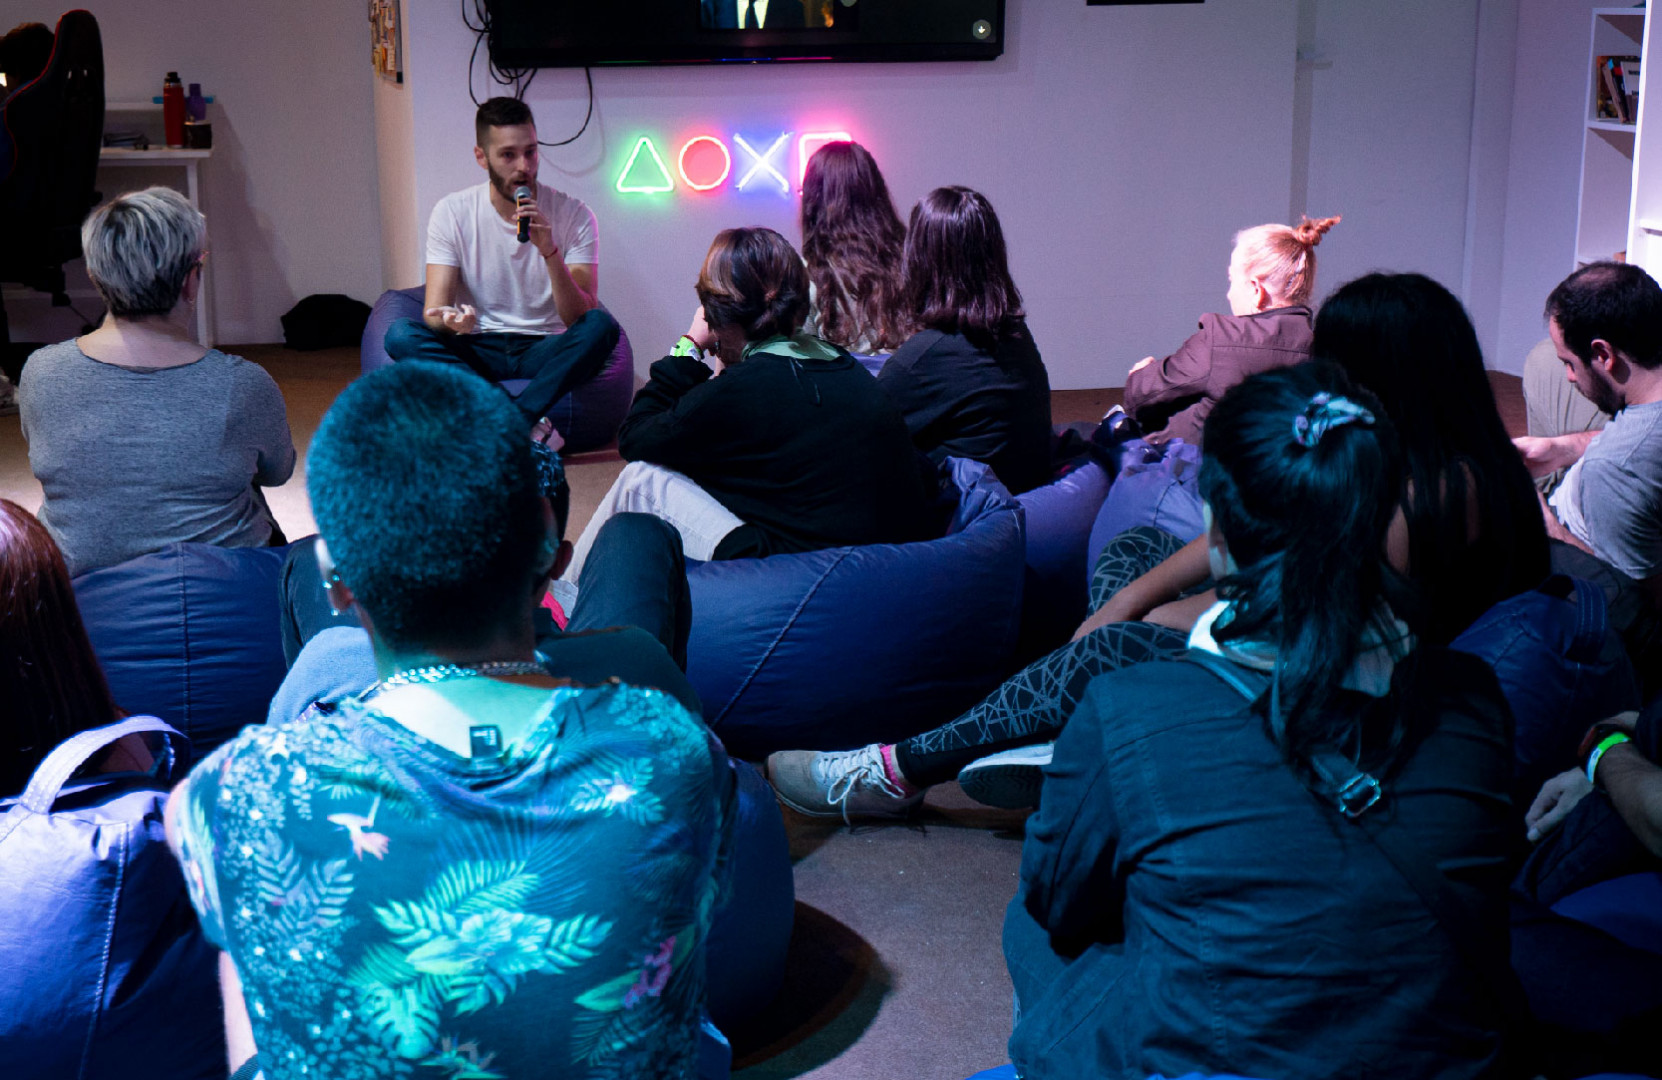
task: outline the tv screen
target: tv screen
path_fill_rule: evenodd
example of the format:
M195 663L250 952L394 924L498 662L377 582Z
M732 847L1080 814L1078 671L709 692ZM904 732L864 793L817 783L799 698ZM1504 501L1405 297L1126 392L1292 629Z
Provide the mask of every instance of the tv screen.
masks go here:
M991 60L1002 53L1004 0L599 0L490 0L492 60L503 68L582 66L623 63L686 63L743 60Z

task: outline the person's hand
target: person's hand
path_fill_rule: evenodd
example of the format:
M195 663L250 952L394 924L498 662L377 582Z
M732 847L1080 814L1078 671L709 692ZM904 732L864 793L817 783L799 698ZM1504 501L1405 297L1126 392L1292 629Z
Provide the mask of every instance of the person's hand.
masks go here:
M1575 449L1563 440L1550 437L1524 436L1512 440L1532 478L1539 478L1571 465L1576 459Z
M1541 509L1546 531L1550 539L1556 540L1576 546L1581 546L1574 536L1561 521L1544 496L1537 492L1538 503Z
M1128 375L1133 374L1147 367L1155 362L1156 358L1151 355L1139 361L1130 368Z
M709 354L716 348L716 336L708 325L704 310L701 304L696 310L690 326L685 335L702 351Z
M552 257L558 253L558 247L554 240L552 229L533 199L519 204L516 208L516 220L523 218L528 222L529 241L545 260Z
M425 309L424 316L429 320L440 320L443 330L457 334L469 334L474 332L477 326L477 313L471 305L463 304L458 306L449 305Z
M1078 641L1092 632L1113 623L1138 621L1148 614L1148 608L1138 601L1135 589L1128 586L1119 590L1099 608L1085 619L1075 632L1071 640Z
M1573 809L1593 788L1582 769L1572 768L1548 780L1528 810L1525 821L1529 841L1536 842L1556 828Z

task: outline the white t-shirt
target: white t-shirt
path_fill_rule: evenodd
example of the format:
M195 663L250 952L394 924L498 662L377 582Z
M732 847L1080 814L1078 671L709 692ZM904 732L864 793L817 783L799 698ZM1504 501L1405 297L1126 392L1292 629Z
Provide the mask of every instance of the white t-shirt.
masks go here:
M557 312L548 270L534 244L517 241L517 222L504 220L492 206L488 182L447 195L435 205L429 224L426 263L459 267L461 282L457 303L470 303L477 309L479 330L531 334L558 334L566 329ZM595 216L582 201L540 183L536 185L538 207L552 228L554 240L567 265L598 264L598 228Z

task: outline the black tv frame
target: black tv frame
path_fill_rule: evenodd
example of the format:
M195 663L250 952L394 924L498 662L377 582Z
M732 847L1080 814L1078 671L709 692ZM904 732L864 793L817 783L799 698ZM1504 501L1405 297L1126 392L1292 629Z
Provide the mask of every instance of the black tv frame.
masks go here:
M1005 0L861 0L860 23L855 30L705 30L699 24L697 0L487 0L491 23L490 58L499 68L574 67L632 64L687 64L741 61L955 61L996 59L1003 51ZM990 26L984 39L977 40L972 29L982 19ZM578 8L578 14L562 20L558 9L563 4Z

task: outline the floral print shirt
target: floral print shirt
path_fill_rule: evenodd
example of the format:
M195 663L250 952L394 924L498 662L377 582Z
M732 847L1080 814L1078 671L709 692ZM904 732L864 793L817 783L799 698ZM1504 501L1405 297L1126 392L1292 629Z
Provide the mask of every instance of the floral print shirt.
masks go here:
M418 736L359 700L285 725L250 727L199 764L183 786L177 832L187 883L207 936L235 960L266 1079L403 1077L445 1079L693 1077L705 982L703 944L722 891L735 794L732 773L720 744L702 723L664 693L614 684L596 688L559 688L524 741L493 758L462 758Z

